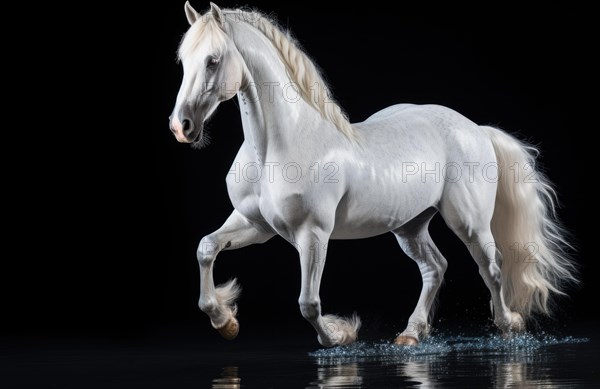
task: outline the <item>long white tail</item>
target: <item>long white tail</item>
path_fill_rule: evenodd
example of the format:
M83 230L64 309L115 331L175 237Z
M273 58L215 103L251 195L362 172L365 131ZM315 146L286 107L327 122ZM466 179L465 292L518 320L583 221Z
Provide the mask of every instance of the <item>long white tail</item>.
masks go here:
M549 313L548 301L551 293L564 294L564 285L569 282L576 282L576 269L566 250L571 247L565 238L565 233L557 220L555 210L556 194L547 178L540 172L535 169L534 162L538 153L537 149L520 141L501 130L486 126L482 126L488 133L493 143L500 173L492 223L492 231L498 248L502 256L502 291L505 302L510 309L519 313L526 319L533 312Z

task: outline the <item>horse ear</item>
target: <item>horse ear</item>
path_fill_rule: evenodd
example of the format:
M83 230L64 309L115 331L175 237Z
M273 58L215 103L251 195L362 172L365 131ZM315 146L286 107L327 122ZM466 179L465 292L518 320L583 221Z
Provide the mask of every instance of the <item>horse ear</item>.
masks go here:
M211 12L214 19L222 26L224 21L223 13L222 12L220 8L215 4L211 2L210 1Z
M191 26L195 21L199 19L200 17L199 13L190 5L189 1L186 1L185 6L185 13L188 21Z

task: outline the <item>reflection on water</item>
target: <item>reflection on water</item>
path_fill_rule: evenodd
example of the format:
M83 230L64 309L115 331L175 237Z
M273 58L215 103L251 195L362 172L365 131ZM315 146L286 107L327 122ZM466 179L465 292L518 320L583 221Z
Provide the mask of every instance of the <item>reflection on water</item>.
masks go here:
M548 388L571 386L576 385L575 381L569 381L553 373L553 366L561 363L561 354L556 350L562 346L587 342L589 339L568 337L536 336L526 334L507 341L499 336L479 337L445 336L433 336L416 347L397 346L391 343L380 343L358 342L352 345L319 350L310 354L316 361L318 368L318 380L309 388L357 388L375 386L379 383L396 383L418 388L461 387L467 381L472 385L484 387L513 388L543 387Z
M272 355L275 359L261 359L260 364L268 370L244 368L244 385L237 366L224 367L219 377L212 380L212 389L235 389L257 387L287 388L299 386L312 389L335 388L388 388L392 387L439 388L489 387L500 388L564 388L584 385L583 377L573 374L574 363L579 363L581 345L589 339L568 337L559 338L550 336L525 334L509 340L496 336L473 337L455 336L432 336L415 347L398 346L388 342L358 342L352 345L318 350L300 358L295 357L284 362L283 354ZM588 357L590 366L595 366L596 361Z
M240 384L241 380L238 376L238 367L234 366L226 366L223 370L219 378L213 379L212 384L212 389L239 389L241 388Z
M409 361L399 364L397 371L397 375L406 377L415 382L417 387L424 388L434 388L435 386L431 378L430 368L430 364L422 362Z
M310 384L306 389L323 388L356 388L361 387L362 382L362 378L359 374L359 368L357 363L350 363L348 364L341 364L330 366L319 366L317 372L318 379Z

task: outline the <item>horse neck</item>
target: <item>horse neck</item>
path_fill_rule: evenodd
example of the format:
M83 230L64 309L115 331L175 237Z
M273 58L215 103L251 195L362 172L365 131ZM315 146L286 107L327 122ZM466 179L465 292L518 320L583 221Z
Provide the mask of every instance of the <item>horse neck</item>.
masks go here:
M248 31L238 31L234 36L236 45L246 64L246 75L244 84L238 95L245 139L255 148L258 163L264 163L268 153L272 152L282 155L292 148L297 148L298 137L306 138L323 120L320 114L313 109L297 94L275 49L266 37L247 28ZM241 23L236 27L242 30Z

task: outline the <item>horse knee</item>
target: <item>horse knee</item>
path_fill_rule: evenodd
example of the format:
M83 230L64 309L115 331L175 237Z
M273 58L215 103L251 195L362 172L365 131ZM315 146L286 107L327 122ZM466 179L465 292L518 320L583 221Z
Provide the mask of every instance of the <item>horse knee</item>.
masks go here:
M317 299L300 299L299 304L301 313L304 318L309 321L317 319L320 314L320 301Z
M197 249L197 258L201 266L207 266L211 265L214 261L217 253L218 253L218 244L213 239L206 235L201 241Z

